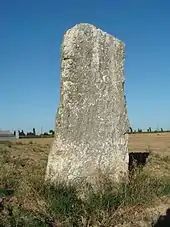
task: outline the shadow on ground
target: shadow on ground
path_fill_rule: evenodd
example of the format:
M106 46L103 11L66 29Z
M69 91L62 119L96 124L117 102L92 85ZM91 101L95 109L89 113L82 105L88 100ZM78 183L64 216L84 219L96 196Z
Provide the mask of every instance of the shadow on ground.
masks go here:
M142 169L145 165L146 167L148 156L149 156L149 152L130 152L129 155L129 171L131 171L137 168L138 167L142 167Z
M153 226L154 227L170 227L170 207L168 210L167 208L166 215L161 215L157 221Z

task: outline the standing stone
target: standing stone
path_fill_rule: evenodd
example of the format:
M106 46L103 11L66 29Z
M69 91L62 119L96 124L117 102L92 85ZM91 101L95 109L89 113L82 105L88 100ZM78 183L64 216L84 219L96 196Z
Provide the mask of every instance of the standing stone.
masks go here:
M129 127L129 123L127 115L125 95L124 94L124 48L125 46L123 42L92 25L83 23L85 24L79 24L68 30L64 36L64 40L62 44L61 59L61 76L60 99L60 104L57 112L55 137L48 159L46 174L46 180L52 183L71 183L86 182L96 186L98 180L101 176L113 181L119 181L128 172L128 134L126 134Z

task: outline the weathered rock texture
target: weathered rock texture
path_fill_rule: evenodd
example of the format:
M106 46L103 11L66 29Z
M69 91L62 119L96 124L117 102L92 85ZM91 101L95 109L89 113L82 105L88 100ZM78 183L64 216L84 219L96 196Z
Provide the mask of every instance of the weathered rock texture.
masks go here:
M46 173L46 180L53 182L77 183L79 181L84 181L95 185L99 177L103 176L111 180L116 181L120 179L128 170L128 136L126 133L130 124L127 117L126 102L124 92L124 43L90 24L78 24L66 32L62 45L61 58L61 76L60 99L60 104L57 113L55 138L49 155Z

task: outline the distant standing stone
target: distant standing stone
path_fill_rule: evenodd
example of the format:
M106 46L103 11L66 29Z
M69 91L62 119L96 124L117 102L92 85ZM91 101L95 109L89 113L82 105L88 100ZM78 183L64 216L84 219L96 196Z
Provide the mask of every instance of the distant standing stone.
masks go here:
M99 178L104 177L112 181L119 181L123 176L127 174L129 157L128 156L128 134L126 134L129 127L124 90L124 43L116 38L99 29L92 25L83 23L85 24L79 24L68 30L64 36L61 54L61 71L60 104L57 112L55 138L48 158L48 162L46 172L46 180L55 183L70 183L87 182L96 185Z

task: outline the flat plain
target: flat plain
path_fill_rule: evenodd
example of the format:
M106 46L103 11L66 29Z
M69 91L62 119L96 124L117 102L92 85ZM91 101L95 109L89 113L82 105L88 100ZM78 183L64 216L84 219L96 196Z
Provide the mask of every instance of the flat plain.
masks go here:
M129 137L129 149L138 151L139 150L145 150L149 148L154 150L157 151L170 151L170 132L166 133L142 133L130 134ZM30 142L31 141L34 143L42 145L51 145L51 144L53 140L52 138L43 138L41 139L25 139L19 140L22 142L26 144Z
M138 133L129 135L129 151L149 151L150 153L147 164L143 171L144 176L139 176L137 181L130 188L129 198L127 195L129 191L126 192L126 196L122 195L116 195L120 200L114 200L111 211L98 204L94 207L95 200L89 202L91 208L75 211L72 207L73 200L69 203L68 198L65 198L60 190L54 193L52 199L50 200L52 192L47 193L43 191L44 178L48 155L53 138L41 139L22 139L11 142L0 142L0 226L4 227L13 226L101 226L151 226L151 218L155 215L165 212L170 206L170 133ZM130 222L130 217L134 219L134 224L127 225ZM91 209L91 214L83 214L84 210L88 211ZM56 195L65 199L57 201ZM55 207L51 208L54 205L52 201L56 202ZM138 224L142 218L143 224ZM127 224L118 225L119 222ZM155 178L159 180L154 182ZM148 219L145 222L143 219ZM68 208L70 205L70 211ZM147 208L147 214L145 211ZM121 214L122 210L124 214Z

